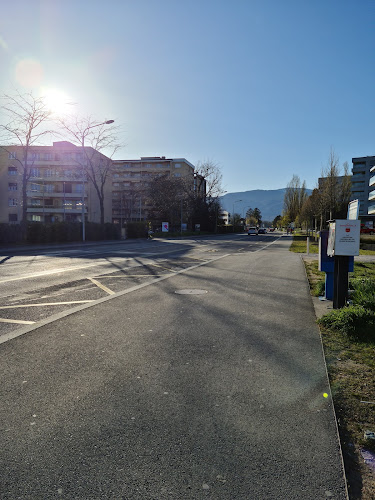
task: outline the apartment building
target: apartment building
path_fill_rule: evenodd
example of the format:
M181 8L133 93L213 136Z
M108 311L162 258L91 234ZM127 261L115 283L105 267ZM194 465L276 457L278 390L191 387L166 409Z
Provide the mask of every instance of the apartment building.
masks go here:
M370 169L369 190L370 190L368 200L369 204L368 205L368 215L375 215L375 166L372 166Z
M27 220L47 223L61 221L82 222L83 212L87 221L100 222L100 203L95 189L84 173L83 167L88 157L97 163L98 168L110 159L89 147L82 148L67 141L59 141L50 146L33 146L29 147L27 162L29 175L27 181ZM0 150L0 222L11 223L19 223L22 219L23 208L24 158L24 149L20 146L2 146ZM110 222L112 218L111 193L111 182L109 178L104 187L104 210L105 222Z
M375 214L375 156L352 158L353 167L352 168L352 200L357 199L359 200L359 215L364 216L370 214Z
M112 222L121 224L126 221L138 221L147 220L149 209L151 208L148 204L146 193L151 180L158 176L165 176L168 178L182 178L191 184L191 189L197 192L200 196L204 196L206 186L204 178L194 173L195 167L190 162L183 158L168 158L162 156L160 157L142 157L137 160L114 160L112 170Z

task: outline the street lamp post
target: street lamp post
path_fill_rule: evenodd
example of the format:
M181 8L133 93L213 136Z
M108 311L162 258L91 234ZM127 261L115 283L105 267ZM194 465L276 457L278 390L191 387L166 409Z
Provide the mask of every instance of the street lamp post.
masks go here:
M234 225L235 227L234 220L234 205L239 202L240 202L244 201L242 199L234 201L233 206L232 218L233 230L233 234L234 232Z
M84 202L85 194L85 183L84 168L82 165L82 241L85 242L85 200ZM83 154L84 152L84 145L85 139L87 132L91 129L102 125L106 125L114 123L114 120L107 120L107 121L94 125L90 126L85 129L84 130L82 136L82 142Z

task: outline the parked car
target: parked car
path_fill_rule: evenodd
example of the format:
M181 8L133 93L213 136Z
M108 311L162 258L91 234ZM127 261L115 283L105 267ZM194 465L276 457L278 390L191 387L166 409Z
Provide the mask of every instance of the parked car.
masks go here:
M255 227L250 227L248 230L248 235L258 235L258 229Z
M258 230L258 234L266 234L267 230L266 232L266 228L259 228Z
M375 231L374 228L372 228L362 225L360 231L361 234L370 234L370 235L374 234Z

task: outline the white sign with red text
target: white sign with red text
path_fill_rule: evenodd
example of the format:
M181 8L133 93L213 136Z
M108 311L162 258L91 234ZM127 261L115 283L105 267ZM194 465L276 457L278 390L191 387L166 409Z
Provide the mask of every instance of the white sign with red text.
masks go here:
M334 238L334 256L352 256L359 255L360 241L360 230L361 224L360 220L351 220L346 219L340 220L340 219L335 221Z

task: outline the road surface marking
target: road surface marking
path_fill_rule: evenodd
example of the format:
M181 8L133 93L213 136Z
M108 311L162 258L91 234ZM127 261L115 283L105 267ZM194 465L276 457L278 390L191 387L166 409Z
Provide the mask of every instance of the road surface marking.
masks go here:
M171 272L177 272L174 270L163 266L156 264L152 264L152 263L150 264L146 264L146 266L149 266L158 267L162 269L164 269Z
M26 325L31 325L36 323L33 321L14 320L8 319L4 319L0 318L0 322L3 323L21 324Z
M111 290L107 287L106 286L101 284L100 282L93 278L88 278L89 280L100 288L104 291L111 295L115 294L115 292Z
M123 296L141 289L155 284L170 278L187 272L207 264L213 263L223 258L231 256L229 254L225 254L209 260L172 273L166 274L151 281L137 285L103 298L99 299L88 304L84 304L67 310L44 319L32 325L25 325L24 327L12 332L0 336L0 344L1 344L35 330L39 328L52 323L63 318L79 312L87 308L89 308L115 298Z
M83 300L81 301L74 301L62 302L42 303L28 304L20 305L16 305L0 306L0 310L6 309L23 308L33 307L48 306L60 305L79 304L85 304L90 302L94 302L94 300Z

